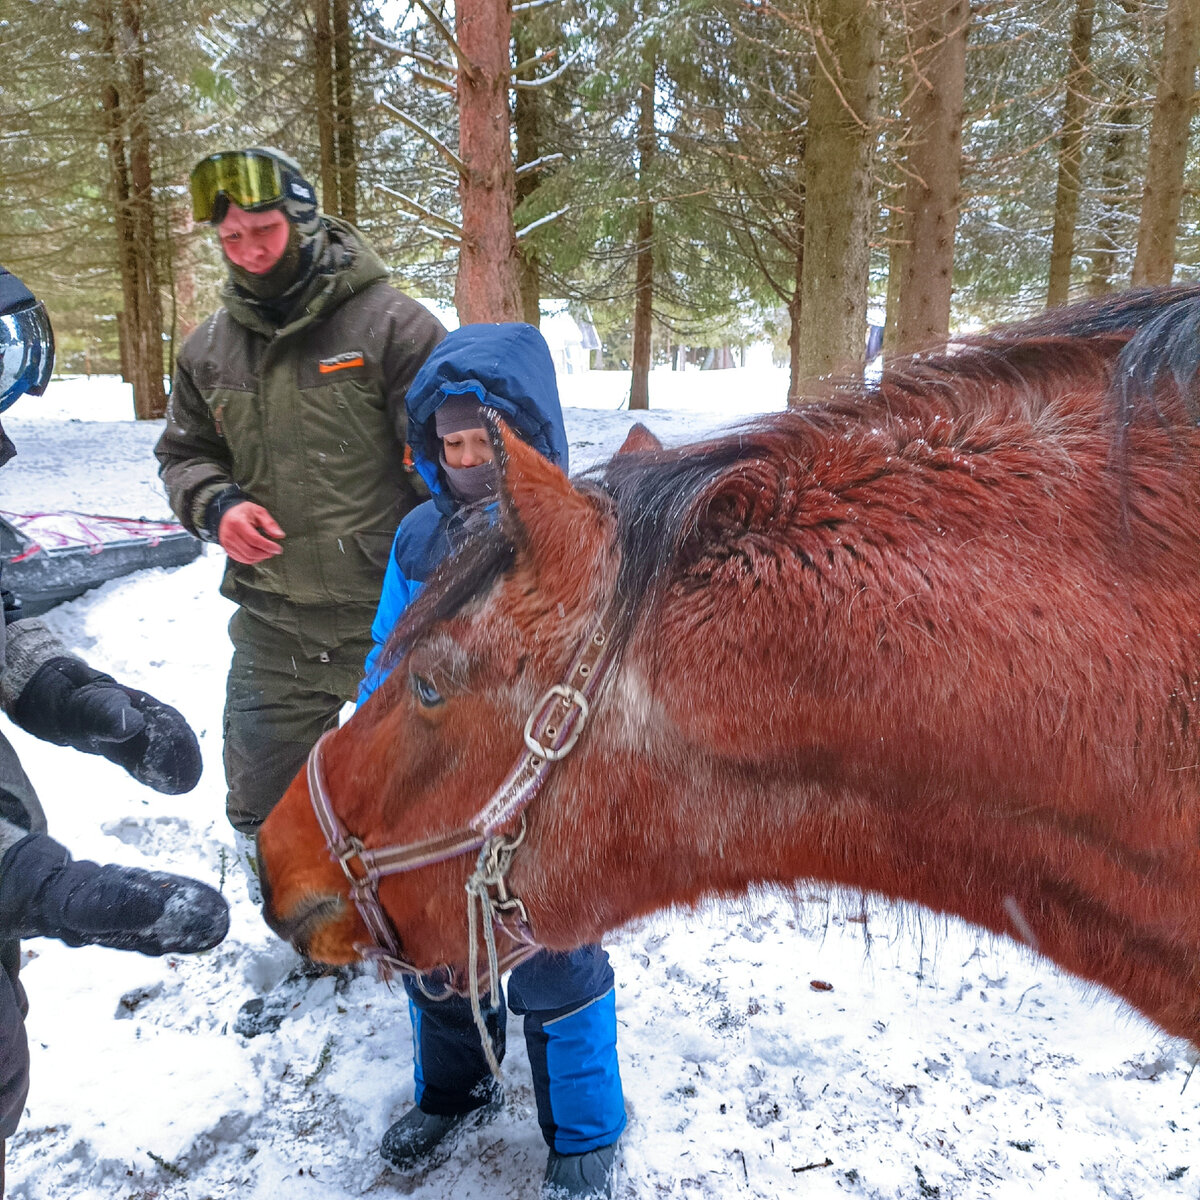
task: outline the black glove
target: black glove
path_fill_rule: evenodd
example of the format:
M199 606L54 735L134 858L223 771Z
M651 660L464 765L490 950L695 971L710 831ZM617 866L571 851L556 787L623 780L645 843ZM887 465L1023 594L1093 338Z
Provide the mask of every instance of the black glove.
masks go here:
M191 953L206 950L220 943L228 931L229 913L225 898L212 887L187 877L127 867L73 860L67 850L45 834L32 834L11 847L0 861L0 927L6 935L21 938L40 936L55 937L72 946L95 944L155 956L170 952Z
M197 739L180 712L147 694L124 686L72 656L61 656L49 660L34 673L17 699L12 716L19 726L43 740L101 755L127 770L134 778L160 792L170 794L184 793L195 787L201 775L202 763Z

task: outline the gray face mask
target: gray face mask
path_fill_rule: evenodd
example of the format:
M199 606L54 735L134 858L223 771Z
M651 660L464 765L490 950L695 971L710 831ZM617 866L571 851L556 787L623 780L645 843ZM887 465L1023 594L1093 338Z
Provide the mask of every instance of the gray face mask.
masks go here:
M494 461L466 468L449 467L442 452L439 456L439 461L453 496L459 503L467 504L496 497L497 493L497 475Z

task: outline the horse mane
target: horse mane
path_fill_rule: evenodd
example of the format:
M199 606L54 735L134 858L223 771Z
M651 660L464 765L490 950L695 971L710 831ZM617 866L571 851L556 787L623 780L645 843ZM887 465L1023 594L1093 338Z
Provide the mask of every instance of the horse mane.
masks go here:
M861 433L894 442L897 452L936 429L939 445L979 447L1000 424L1017 420L1036 437L1039 420L1053 421L1054 404L1088 386L1104 398L1094 420L1108 423L1116 467L1128 467L1129 430L1145 421L1175 429L1200 422L1200 284L1186 287L1143 289L1044 312L1028 320L980 334L957 338L937 349L888 362L878 383L842 378L823 384L816 398L797 409L756 419L702 443L619 455L575 479L578 488L605 494L615 506L620 563L617 585L618 637L628 634L638 608L661 594L685 541L723 481L776 459L814 453L832 437L847 439ZM488 516L475 516L455 554L441 564L389 639L384 661L397 662L426 631L488 593L517 559L516 535Z

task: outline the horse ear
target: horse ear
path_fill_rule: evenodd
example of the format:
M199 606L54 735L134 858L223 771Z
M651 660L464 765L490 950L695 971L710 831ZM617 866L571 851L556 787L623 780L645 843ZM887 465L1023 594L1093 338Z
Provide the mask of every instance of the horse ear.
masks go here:
M541 590L548 591L550 578L561 576L564 582L574 574L577 585L587 573L576 570L587 550L601 535L601 517L596 507L578 492L561 470L518 437L497 415L486 414L499 476L501 517L523 554L539 575Z
M662 444L655 434L644 425L639 422L634 424L629 430L624 442L617 452L617 456L632 453L659 451L663 448Z

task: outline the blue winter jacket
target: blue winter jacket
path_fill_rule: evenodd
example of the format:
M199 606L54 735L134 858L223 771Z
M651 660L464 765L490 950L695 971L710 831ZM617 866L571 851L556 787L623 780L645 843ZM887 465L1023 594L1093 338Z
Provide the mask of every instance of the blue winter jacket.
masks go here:
M411 511L400 524L393 545L372 630L374 646L369 655L357 702L363 703L385 677L380 661L386 640L423 583L452 548L459 525L459 504L451 494L439 462L441 446L435 427L435 414L447 397L472 393L487 407L495 410L526 442L566 473L568 469L568 446L552 358L544 338L536 328L525 323L471 324L450 333L431 353L415 377L406 398L408 438L415 468L431 490L432 498Z

